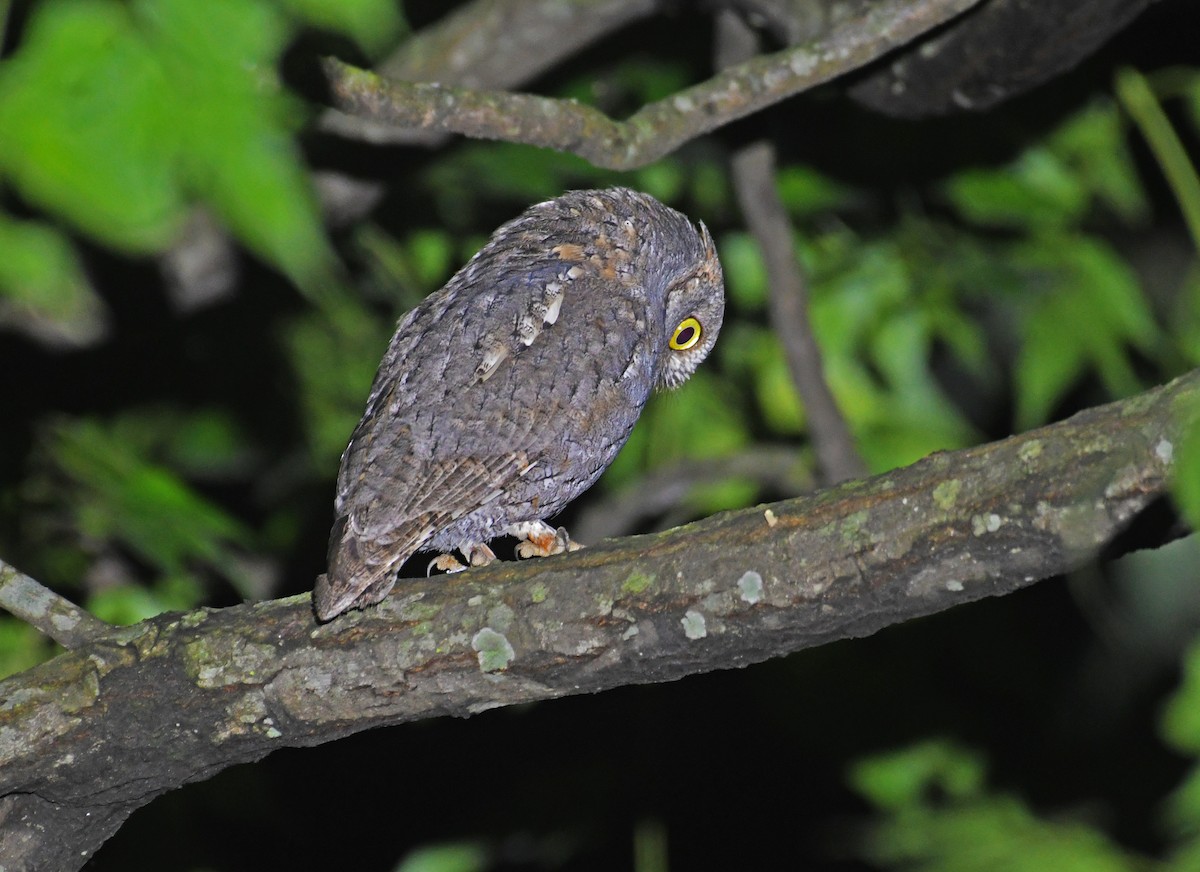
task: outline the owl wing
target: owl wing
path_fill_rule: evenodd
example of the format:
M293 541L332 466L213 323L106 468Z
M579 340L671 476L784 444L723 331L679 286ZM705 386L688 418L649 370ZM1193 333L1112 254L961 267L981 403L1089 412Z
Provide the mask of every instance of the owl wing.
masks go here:
M365 606L381 601L392 589L399 566L425 544L435 532L447 526L462 515L502 495L506 485L517 478L528 465L524 452L512 452L484 458L457 458L428 465L415 490L399 486L384 489L364 488L344 499L344 511L336 520L330 537L327 573L317 579L313 596L316 615L326 621L354 606Z

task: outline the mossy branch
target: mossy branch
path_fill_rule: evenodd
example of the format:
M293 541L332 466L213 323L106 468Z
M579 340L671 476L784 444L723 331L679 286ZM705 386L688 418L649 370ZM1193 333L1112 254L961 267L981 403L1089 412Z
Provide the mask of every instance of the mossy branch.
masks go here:
M603 168L625 170L648 164L698 136L865 65L973 6L979 0L882 0L869 5L863 15L848 20L818 45L804 45L761 56L722 71L704 82L642 108L624 121L616 121L597 109L573 101L500 91L473 90L428 82L390 81L331 57L323 62L335 108L356 117L412 129L459 133L472 137L524 143L574 153Z
M0 559L0 607L34 627L67 649L77 648L112 631L114 627L97 618L8 564Z
M128 627L0 683L0 865L9 868L76 868L138 807L164 792L283 747L314 745L372 727L648 682L752 663L827 642L859 636L982 597L1004 594L1087 562L1151 501L1164 493L1175 450L1200 394L1200 370L1162 388L1002 442L929 457L909 467L779 503L717 516L657 535L613 540L564 556L477 568L457 576L403 581L382 605L317 625L307 596L159 617Z

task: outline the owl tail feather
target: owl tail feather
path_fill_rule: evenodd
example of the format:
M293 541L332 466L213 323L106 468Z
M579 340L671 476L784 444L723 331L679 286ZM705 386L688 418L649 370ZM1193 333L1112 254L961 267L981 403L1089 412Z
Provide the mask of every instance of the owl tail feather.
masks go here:
M362 607L374 604L384 599L393 587L399 563L394 546L378 546L358 538L350 528L347 517L343 516L336 521L331 532L328 560L328 571L316 579L312 598L314 610L318 620L325 622L354 607Z

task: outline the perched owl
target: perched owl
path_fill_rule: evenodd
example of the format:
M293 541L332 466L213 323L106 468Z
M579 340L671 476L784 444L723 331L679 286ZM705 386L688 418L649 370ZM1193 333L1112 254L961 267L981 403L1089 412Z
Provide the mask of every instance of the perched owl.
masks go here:
M721 328L724 306L722 271L709 232L648 195L622 188L572 192L532 207L502 227L456 275L402 319L377 372L364 415L342 456L326 573L317 579L313 602L318 619L329 620L348 609L378 602L392 589L399 566L419 549L443 553L434 563L445 570L463 568L450 552L458 551L473 566L495 559L486 542L505 533L518 537L518 556L555 554L571 547L567 535L543 523L595 482L625 442L653 389L680 386L710 352Z

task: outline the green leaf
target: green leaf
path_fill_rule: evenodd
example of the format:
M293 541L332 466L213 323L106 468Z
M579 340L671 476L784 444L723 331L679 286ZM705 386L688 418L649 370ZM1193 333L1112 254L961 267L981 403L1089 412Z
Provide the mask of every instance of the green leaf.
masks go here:
M920 265L911 261L902 237L865 242L841 231L805 243L805 261L811 264L811 319L822 352L826 379L872 470L882 470L909 463L936 450L959 447L975 438L970 427L943 394L930 370L933 342L960 315L946 292L929 293L916 278Z
M189 575L161 577L154 586L150 587L128 584L106 588L88 597L86 607L90 612L106 622L119 625L131 625L158 614L170 611L186 611L196 607L202 600L202 590L193 577Z
M946 742L932 742L860 761L850 772L850 783L880 810L857 845L861 855L879 865L925 872L1043 872L1047 870L1074 872L1129 872L1149 868L1147 859L1128 855L1093 827L1060 819L1044 820L1033 814L1022 802L1010 797L990 795L986 790L983 763L977 755Z
M797 217L825 214L846 207L854 200L853 192L847 187L838 183L808 166L786 166L780 168L777 174L777 187L780 197L790 214Z
M471 843L451 843L451 844L427 846L410 851L396 867L395 872L480 872L488 868L487 853L482 847Z
M0 615L0 680L6 677L28 669L48 659L56 653L56 646L50 642L34 627L8 615Z
M946 192L952 203L966 219L984 225L1028 229L1061 227L1075 222L1083 213L1088 203L1088 193L1081 181L1059 158L1046 148L1034 148L1024 154L1012 165L999 169L966 170L947 182Z
M511 143L465 143L460 147L434 162L428 171L427 186L436 199L439 214L446 226L465 227L475 220L477 211L491 200L526 205L561 195L567 188L598 187L623 183L622 175L612 171L598 169L577 156ZM511 218L521 209L518 205Z
M639 105L670 97L685 89L688 85L682 65L652 60L634 59L620 64L615 70L611 78L620 87L629 93Z
M107 428L113 441L126 445L132 451L146 458L155 458L175 470L197 478L219 478L228 476L254 463L248 440L236 421L224 410L204 408L189 410L169 405L131 408L108 421Z
M1174 446L1164 441L1155 448L1161 454L1165 452L1174 453L1174 463L1171 480L1172 494L1179 508L1194 530L1200 528L1200 401L1181 404L1173 413L1181 420L1189 422L1183 429L1183 436ZM1195 655L1197 688L1196 701L1200 704L1200 652ZM1197 753L1200 754L1200 729L1197 734ZM1200 705L1196 705L1197 716L1200 720Z
M73 0L36 5L23 45L0 69L0 167L29 201L61 215L105 243L134 252L156 251L166 246L182 226L187 201L175 174L177 147L174 119L177 100L154 51L134 29L127 6L95 0Z
M29 201L63 217L106 244L135 253L160 251L176 239L191 201L206 201L242 241L306 288L324 281L333 261L307 175L291 136L301 117L279 86L274 68L294 29L287 16L267 0L138 0L127 5L90 0L65 0L36 6L26 41L0 71L0 167Z
M403 240L397 240L374 224L366 223L357 228L354 238L360 260L367 270L358 284L366 297L382 300L397 311L407 311L414 307L430 293L442 285L460 264L454 239L447 232L440 230L416 230Z
M1025 272L1036 299L1022 323L1022 344L1015 367L1018 429L1027 429L1045 422L1058 401L1084 372L1095 370L1113 396L1130 395L1142 387L1127 356L1130 347L1151 355L1163 339L1133 271L1105 244L1092 238L1072 235L1039 237L1013 247L1012 260Z
M950 179L944 189L951 202L966 219L988 226L1006 227L1033 232L1064 228L1077 224L1094 204L1103 203L1128 222L1138 221L1147 215L1147 206L1125 138L1120 116L1112 101L1104 101L1079 112L1043 142L1029 148L1007 167L967 170Z
M1186 366L1194 367L1200 364L1200 264L1193 264L1191 268L1185 273L1176 303L1171 314L1168 318L1168 327L1172 334L1177 351L1184 364L1178 367L1180 369Z
M235 548L248 544L251 534L240 522L196 491L171 469L148 461L138 446L121 436L114 428L92 420L64 421L50 431L47 448L50 457L73 484L57 497L73 517L72 527L93 542L116 542L132 550L164 576L187 580L192 567L203 563L219 570L237 584L242 581L235 559Z
M414 277L428 292L441 286L449 277L452 271L457 265L452 262L453 249L449 236L444 231L415 231L406 241L405 250L411 264Z
M139 19L167 75L177 113L181 178L188 190L208 202L224 222L253 250L284 270L294 282L304 287L323 279L333 256L323 232L316 201L290 132L300 119L289 99L283 95L273 67L291 35L291 24L276 7L262 0L138 0Z
M1050 146L1072 166L1095 201L1104 204L1125 221L1133 223L1143 220L1148 215L1148 204L1131 154L1121 116L1112 100L1105 100L1088 107L1069 120L1050 140Z
M39 223L11 221L0 213L0 323L11 323L50 340L71 344L91 342L103 332L107 320L104 305L93 292L78 264L71 245L62 234L48 226Z
M1200 643L1193 643L1184 655L1182 665L1182 681L1164 710L1161 725L1161 731L1164 739L1171 747L1190 756L1200 756Z
M695 204L696 214L711 216L719 215L726 211L731 195L727 173L714 162L706 161L694 165L691 169L688 199Z
M946 741L932 740L902 750L889 752L857 761L849 772L851 787L881 809L897 810L922 803L931 792L938 792L957 799L971 798L980 794L985 782L985 765L979 755Z

